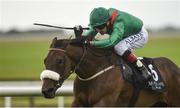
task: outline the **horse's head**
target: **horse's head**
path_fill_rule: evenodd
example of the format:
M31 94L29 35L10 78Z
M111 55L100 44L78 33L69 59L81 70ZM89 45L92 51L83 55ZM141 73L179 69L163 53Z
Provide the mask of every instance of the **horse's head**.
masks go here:
M51 44L48 55L47 56L44 60L44 62L46 69L41 73L40 77L43 82L42 89L42 94L43 94L45 98L53 98L55 97L55 93L57 89L61 86L65 79L69 78L68 77L71 73L71 61L69 57L67 56L66 51L66 47L68 44L68 40L57 40L57 38L54 38Z
M101 67L106 67L110 61L108 58L109 54L110 55L109 51L92 47L78 45L72 42L74 41L72 40L64 40L66 39L57 40L57 38L54 38L49 49L49 52L47 56L44 60L44 62L46 69L41 73L40 77L43 82L42 89L42 94L43 94L45 98L54 98L56 90L62 85L65 79L67 79L72 72L71 70L75 70L77 75L82 78L87 78L91 76L96 73L98 68ZM74 42L79 41L78 39L74 39L76 40ZM98 67L97 65L96 63L98 63Z

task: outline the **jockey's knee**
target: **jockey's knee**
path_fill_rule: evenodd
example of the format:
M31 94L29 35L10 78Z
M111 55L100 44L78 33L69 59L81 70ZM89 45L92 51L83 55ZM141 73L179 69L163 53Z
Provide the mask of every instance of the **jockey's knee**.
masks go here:
M121 44L120 42L119 44L115 45L114 48L115 52L119 55L121 56L128 50L128 46L127 48L126 46Z

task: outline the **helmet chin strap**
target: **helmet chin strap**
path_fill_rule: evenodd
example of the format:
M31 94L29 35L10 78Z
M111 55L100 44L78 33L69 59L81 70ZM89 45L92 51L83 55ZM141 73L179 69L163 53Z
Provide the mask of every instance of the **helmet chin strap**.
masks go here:
M107 31L108 33L111 29L111 25L109 20L106 25Z

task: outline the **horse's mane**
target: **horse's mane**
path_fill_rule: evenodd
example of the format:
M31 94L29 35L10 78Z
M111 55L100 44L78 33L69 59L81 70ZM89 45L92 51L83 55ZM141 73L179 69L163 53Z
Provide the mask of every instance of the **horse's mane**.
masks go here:
M50 48L54 48L65 49L70 42L72 40L68 39L58 39L57 41L57 38L54 38L51 44Z
M74 47L79 47L83 48L84 46L83 45L75 44L71 44L71 42L72 40L76 40L77 39L59 39L57 40L53 43L52 41L51 47L53 48L57 48L64 49L65 50L68 45L70 45ZM87 49L93 53L93 52L97 54L102 54L103 55L109 53L113 53L114 52L113 48L98 48L91 46L87 46L89 45L85 46Z

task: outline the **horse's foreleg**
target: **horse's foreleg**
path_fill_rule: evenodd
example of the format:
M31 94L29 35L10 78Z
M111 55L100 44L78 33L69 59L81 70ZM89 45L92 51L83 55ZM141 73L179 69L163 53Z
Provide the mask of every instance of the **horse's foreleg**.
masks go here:
M71 105L71 107L83 107L83 105L76 99L74 99Z
M88 104L87 98L85 94L86 93L80 92L82 93L76 92L75 93L74 99L71 106L74 107L89 107L89 102Z
M115 100L113 98L115 97L111 98L113 97L105 97L107 98L103 98L93 105L93 107L102 107L107 106L111 107L115 106ZM107 99L108 98L110 99Z
M120 91L119 88L116 88L116 90L114 90L114 92L108 95L106 93L106 96L101 97L101 99L94 104L93 107L101 107L106 106L113 107L118 106L117 103L119 96Z

